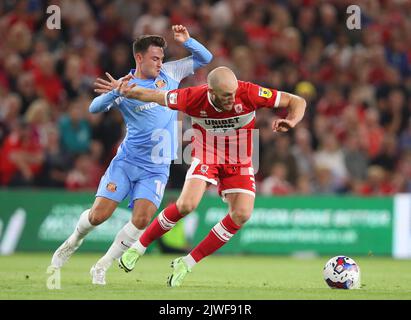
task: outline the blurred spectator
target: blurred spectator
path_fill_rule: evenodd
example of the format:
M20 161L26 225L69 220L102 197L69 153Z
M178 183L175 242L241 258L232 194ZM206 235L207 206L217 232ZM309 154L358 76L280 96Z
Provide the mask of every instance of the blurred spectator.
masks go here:
M47 99L52 105L56 105L60 102L61 96L63 92L63 86L59 76L55 71L55 61L53 57L50 53L43 53L37 57L33 67L33 73L35 81L35 85L41 97Z
M357 135L355 133L351 133L347 138L343 152L344 152L344 162L348 172L350 179L358 179L362 180L366 178L366 175L368 163L367 154L362 150L360 142Z
M316 31L320 34L327 44L331 43L336 40L338 23L337 9L331 4L327 2L320 4L319 13L319 18L320 22L317 28L319 29Z
M397 171L398 175L399 174L405 179L404 184L404 188L403 192L411 192L411 149L409 149L402 154L398 162Z
M0 101L0 147L6 138L9 134L12 126L19 122L19 117L22 104L21 99L18 94L10 94L4 98L3 101Z
M82 69L83 62L78 55L72 55L67 58L65 66L64 75L65 75L63 83L65 90L66 94L72 99L76 98L84 92L88 92L88 87L83 74L83 67Z
M404 131L401 133L399 141L399 147L400 151L406 151L411 150L411 117L409 117L408 120L408 124Z
M36 90L35 85L34 75L31 73L23 73L19 75L17 82L17 90L16 90L21 98L22 102L22 107L20 113L23 114L25 113L31 103L38 98L38 95Z
M313 121L312 120L314 116L314 111L313 104L314 104L317 97L317 92L315 86L311 83L307 81L301 81L296 85L295 90L295 94L300 96L304 98L306 100L308 108L306 110L306 115L309 121Z
M278 162L279 163L274 163L272 167L270 176L264 179L261 185L260 192L265 195L285 195L293 193L293 188L291 184L286 180L287 174L287 167L285 164Z
M366 149L368 156L371 159L375 157L380 152L382 144L384 133L384 129L380 126L379 121L379 114L377 110L372 108L368 108L365 113L365 120L364 124L359 127L358 137L361 142L362 146Z
M399 89L394 89L389 92L387 99L385 103L385 108L381 115L381 123L385 128L388 133L397 135L406 127L409 114L407 114L407 110L405 104L405 95L403 91Z
M156 1L148 1L148 10L136 20L133 32L133 38L137 38L139 35L146 34L155 34L164 35L169 26L169 18L165 14L165 8L164 1L160 0Z
M398 159L398 153L397 140L394 135L386 134L383 139L381 150L377 156L371 159L370 164L380 166L384 169L388 171L393 171L396 167Z
M116 5L112 2L108 2L102 9L100 13L98 31L97 33L99 38L105 45L109 47L113 45L122 39L127 39L123 34L123 29L122 20L120 16L118 15Z
M33 185L36 175L40 172L44 157L43 150L38 140L34 134L31 126L27 123L20 121L14 125L9 135L6 139L0 151L2 155L0 162L0 185L21 186L28 186Z
M116 79L124 76L130 71L130 65L134 64L131 60L132 56L131 48L129 44L121 43L121 42L115 44L112 50L110 50L108 58L103 60L103 65L105 63L104 70L110 70L110 74Z
M261 169L264 175L269 175L271 171L272 163L276 163L280 162L284 164L286 168L287 175L286 180L290 182L294 187L297 180L298 173L297 160L291 152L290 143L290 137L286 134L279 134L275 140L275 145L265 151L264 157L261 161Z
M313 182L312 184L313 179L306 175L300 175L298 178L296 187L295 192L300 195L309 195L313 193L314 193L314 189ZM311 175L314 176L316 176L312 173Z
M65 182L67 175L67 173L71 166L73 160L61 146L60 143L60 138L58 129L54 126L48 126L46 129L47 143L44 149L44 161L41 173L36 180L36 185L42 187L46 187L50 188L57 187L65 187Z
M337 140L333 134L329 132L329 134L322 137L322 142L319 149L315 152L314 156L314 160L316 167L324 169L324 168L328 169L331 175L331 179L334 191L343 191L345 188L347 183L348 173L347 168L345 164L343 152Z
M314 153L312 148L311 139L311 134L306 128L302 127L298 127L295 131L295 144L291 148L291 152L296 160L299 174L310 177L313 174L315 165L314 162Z
M62 0L64 1L59 1L59 5L61 9L61 13L63 18L69 27L75 26L82 22L87 21L93 20L92 17L92 12L90 7L86 0L76 0L66 1Z
M72 154L77 154L87 152L89 149L91 133L90 123L86 120L84 107L80 99L77 99L70 104L68 114L61 117L59 123L59 128L61 143L63 148L68 152Z
M338 121L345 108L348 105L344 98L342 90L336 86L327 86L324 95L320 99L317 105L316 111L322 115L326 116L328 119L334 123Z
M394 186L390 182L387 174L385 170L381 166L373 165L368 168L367 173L367 178L358 191L359 191L360 195L370 196L373 195L389 195L394 193Z
M8 32L6 40L7 48L12 52L14 52L22 56L26 56L29 52L30 48L32 44L32 37L33 35L29 27L25 24L21 22L17 22L11 26Z
M73 191L88 191L95 190L98 186L100 179L101 175L101 171L99 166L95 167L96 163L92 160L94 159L88 154L81 154L76 157L74 162L74 166L68 173L65 183L67 189Z
M322 166L317 166L315 170L315 180L313 189L313 193L321 195L329 195L337 193L337 189L335 184L333 175L331 171L328 167Z
M17 87L17 84L19 75L23 73L23 59L18 54L14 53L15 54L10 54L6 59L4 63L4 69L8 76L8 86L11 90L16 91Z

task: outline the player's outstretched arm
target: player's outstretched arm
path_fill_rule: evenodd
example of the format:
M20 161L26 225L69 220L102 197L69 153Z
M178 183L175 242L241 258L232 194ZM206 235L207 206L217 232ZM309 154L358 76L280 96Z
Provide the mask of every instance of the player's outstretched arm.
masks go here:
M170 77L179 82L180 81L191 74L196 70L201 67L206 65L211 62L213 56L210 51L206 48L199 42L193 38L191 38L187 28L181 25L173 25L172 28L173 34L175 41L183 45L191 54L191 55L181 59L173 61L168 62L163 64L163 69Z
M121 96L132 99L136 99L145 102L154 102L162 106L166 106L166 100L165 102L167 91L149 89L140 87L135 84L128 84L129 76L126 76L121 82L119 88L119 92Z
M302 97L285 92L281 92L280 101L278 107L285 107L289 108L288 116L284 119L275 119L272 125L273 132L285 132L294 127L301 121L304 115L306 107L306 101Z
M193 69L195 70L201 67L210 63L213 57L212 53L198 41L190 37L188 30L185 26L181 25L173 25L172 28L174 40L181 43L188 50L192 53L193 61Z
M93 100L89 107L89 111L92 113L104 112L109 110L110 108L114 106L116 100L119 96L118 88L121 82L120 80L116 80L107 72L105 73L110 81L105 80L101 78L97 78L94 84L95 89L93 90L97 93L100 93L101 95L93 99Z

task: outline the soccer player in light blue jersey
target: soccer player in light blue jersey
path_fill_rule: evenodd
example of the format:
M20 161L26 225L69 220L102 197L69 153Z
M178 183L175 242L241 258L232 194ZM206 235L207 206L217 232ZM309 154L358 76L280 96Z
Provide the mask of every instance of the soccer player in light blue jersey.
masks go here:
M94 228L105 221L112 215L118 204L128 196L133 211L131 220L119 231L113 243L106 253L90 270L93 284L105 285L105 273L114 261L139 238L160 205L168 178L171 161L176 158L177 145L176 130L177 112L155 104L122 97L117 89L120 81L114 79L108 74L110 82L98 78L96 92L106 92L94 99L89 108L92 113L105 112L113 108L119 109L124 119L127 130L126 135L100 182L93 206L82 213L74 231L66 241L57 249L52 258L51 265L55 268L61 268L82 243L86 235ZM211 61L212 55L204 46L190 36L186 28L176 24L172 29L176 41L180 43L193 54L180 60L163 63L166 41L162 36L145 35L138 38L133 44L133 52L137 67L129 72L132 77L129 83L147 88L169 90L178 88L180 81Z

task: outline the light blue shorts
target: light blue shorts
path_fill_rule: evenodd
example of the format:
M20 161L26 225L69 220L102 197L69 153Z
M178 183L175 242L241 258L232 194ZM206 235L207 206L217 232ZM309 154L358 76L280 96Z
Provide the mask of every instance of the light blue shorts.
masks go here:
M129 195L129 207L132 208L135 199L146 199L150 201L159 208L164 194L164 190L168 180L170 167L169 165L165 166L158 166L158 168L151 168L141 167L130 163L125 160L115 156L101 179L96 195L110 199L117 202L121 202Z

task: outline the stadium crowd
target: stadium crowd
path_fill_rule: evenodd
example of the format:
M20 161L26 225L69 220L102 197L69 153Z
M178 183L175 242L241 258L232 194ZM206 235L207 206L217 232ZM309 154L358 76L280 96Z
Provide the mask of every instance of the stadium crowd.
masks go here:
M93 82L107 71L116 78L126 75L135 64L132 54L132 42L140 34L161 34L167 39L166 61L182 58L189 54L172 39L171 25L180 24L187 27L191 36L202 42L214 55L213 61L183 82L183 86L204 84L209 70L221 65L230 66L239 79L303 96L307 102L306 116L297 128L286 134L272 134L271 123L275 117L284 117L283 111L262 109L256 118L259 131L259 166L257 174L257 191L265 195L310 194L388 195L411 190L411 0L322 1L318 0L271 1L267 0L114 0L74 0L66 1L16 0L0 2L0 138L0 186L63 188L70 190L94 190L123 137L124 127L120 113L113 110L103 114L90 114L87 108L94 97ZM353 2L361 7L361 30L349 30L346 25L346 8ZM181 188L188 165L174 164L167 188ZM46 8L56 4L61 10L61 29L48 29ZM188 119L181 115L185 129L189 127Z

